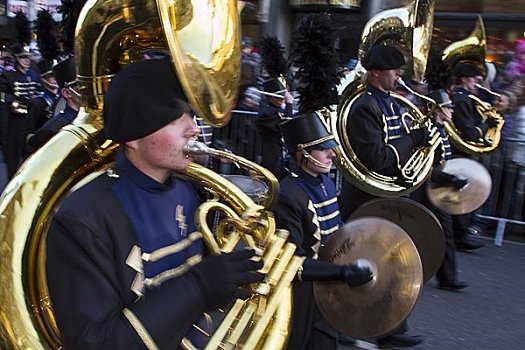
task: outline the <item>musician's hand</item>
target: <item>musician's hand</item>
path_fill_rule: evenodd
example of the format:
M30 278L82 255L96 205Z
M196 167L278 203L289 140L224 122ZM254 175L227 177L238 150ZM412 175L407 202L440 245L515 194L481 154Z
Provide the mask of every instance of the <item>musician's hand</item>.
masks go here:
M250 260L256 253L252 250L244 250L230 253L225 253L218 255L211 255L206 257L189 271L194 274L200 286L206 302L206 311L213 311L227 304L234 299L238 298L242 299L246 299L250 297L251 293L247 290L240 289L240 287L248 284L262 281L265 275L255 272L263 266L262 260L257 262Z
M489 127L490 128L496 127L498 124L498 120L494 118L488 118L486 122L486 123Z
M294 98L292 94L287 90L285 92L285 103L289 104L293 104L294 102Z
M444 187L449 186L453 187L458 190L462 188L468 184L468 179L462 179L456 176L439 170L434 170L431 175L431 181L435 187Z
M358 286L365 284L370 281L373 277L371 270L366 266L359 266L356 264L351 264L350 266L344 266L341 270L341 277L342 281L353 287Z
M428 146L430 141L430 137L429 133L427 129L422 128L420 129L415 129L411 130L409 135L413 138L414 146Z

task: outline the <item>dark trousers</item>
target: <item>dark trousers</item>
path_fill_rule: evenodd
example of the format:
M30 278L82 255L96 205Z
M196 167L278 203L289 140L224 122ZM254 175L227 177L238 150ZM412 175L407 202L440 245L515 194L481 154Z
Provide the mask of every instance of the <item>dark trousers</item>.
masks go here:
M460 243L466 240L468 236L468 229L471 224L471 212L466 214L458 215L452 215L453 232L454 236L454 240L456 244Z
M456 249L452 219L451 215L440 210L433 206L427 196L425 185L423 185L411 195L411 198L428 208L436 217L440 223L443 229L445 241L445 254L441 265L436 273L436 277L438 281L455 281L457 268L456 259Z
M7 139L5 147L5 155L9 178L12 178L18 169L22 162L26 148L26 140L29 130L29 125L27 116L22 114L17 114L9 113Z

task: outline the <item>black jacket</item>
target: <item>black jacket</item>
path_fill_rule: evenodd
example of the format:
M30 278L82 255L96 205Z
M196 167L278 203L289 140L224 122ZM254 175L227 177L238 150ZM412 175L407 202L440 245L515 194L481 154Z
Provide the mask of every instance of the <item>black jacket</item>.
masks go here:
M52 221L47 238L47 273L49 290L65 349L75 350L90 349L145 349L148 337L161 349L176 349L184 336L204 311L205 301L201 290L193 274L185 273L164 283L159 287L147 291L144 297L139 299L137 294L130 289L138 273L125 262L133 246L138 245L136 233L119 200L111 189L117 179L104 173L66 198Z

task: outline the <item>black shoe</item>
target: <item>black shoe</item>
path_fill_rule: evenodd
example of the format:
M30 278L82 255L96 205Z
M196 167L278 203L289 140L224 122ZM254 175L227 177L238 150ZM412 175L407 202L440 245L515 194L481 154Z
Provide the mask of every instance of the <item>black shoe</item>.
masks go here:
M466 282L456 281L440 281L438 285L439 290L440 289L452 291L457 291L465 288L469 286Z
M465 239L461 241L456 243L456 246L457 250L473 250L478 249L484 246L484 245L485 244L476 242L473 240L469 239Z
M424 337L419 335L395 334L393 334L377 340L377 345L379 349L386 349L394 347L411 347L419 344L424 341Z

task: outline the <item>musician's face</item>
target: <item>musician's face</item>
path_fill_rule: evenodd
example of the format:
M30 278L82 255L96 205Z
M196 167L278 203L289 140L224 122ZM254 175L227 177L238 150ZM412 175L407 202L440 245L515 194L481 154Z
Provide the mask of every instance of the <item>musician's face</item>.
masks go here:
M375 70L376 82L376 87L386 92L391 91L395 91L397 82L400 76L401 69L393 69L389 70Z
M183 150L188 140L197 135L198 129L192 117L189 113L184 113L181 117L171 122L155 132L149 135L137 140L126 142L127 149L126 154L128 158L137 168L152 178L163 184L173 171L178 171L186 169L193 159L185 157Z
M331 149L321 149L319 150L313 150L309 152L311 157L315 158L316 161L323 164L323 166L321 166L314 161L309 159L304 166L304 170L312 175L316 176L320 174L324 174L329 173L332 166L333 160L335 157L335 152Z
M475 77L463 77L462 79L463 87L468 91L473 93L476 92L477 88L476 87L476 82L477 82Z
M20 68L24 69L28 69L31 65L31 60L29 56L17 56L16 59L17 64Z

